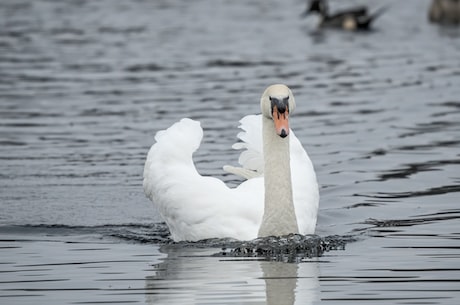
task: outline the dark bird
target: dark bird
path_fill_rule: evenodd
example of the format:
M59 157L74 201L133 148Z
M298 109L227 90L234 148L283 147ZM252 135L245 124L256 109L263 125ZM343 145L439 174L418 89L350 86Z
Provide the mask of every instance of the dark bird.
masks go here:
M429 9L428 17L430 21L434 23L458 25L460 24L460 0L433 0Z
M366 6L358 6L337 12L334 14L329 14L328 4L326 0L310 0L306 10L303 15L305 17L313 13L319 14L321 18L319 25L319 27L326 28L341 28L347 30L369 30L372 22L386 10L386 7L381 8L372 14L369 14Z

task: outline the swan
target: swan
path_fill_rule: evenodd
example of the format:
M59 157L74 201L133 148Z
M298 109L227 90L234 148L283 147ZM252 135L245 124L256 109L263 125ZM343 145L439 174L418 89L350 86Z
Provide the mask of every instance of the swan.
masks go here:
M312 162L300 142L289 127L289 118L295 108L294 96L289 88L281 83L269 86L263 93L260 101L261 115L249 115L240 120L240 127L243 131L238 134L240 141L234 144L232 148L242 150L239 159L240 167L225 165L224 170L247 179L235 188L228 187L221 179L199 175L191 156L198 148L203 136L203 131L198 121L185 118L165 130L158 131L155 136L155 142L149 150L144 168L143 185L145 194L157 207L168 227L174 241L196 241L211 238L231 238L239 240L251 240L258 237L279 236L292 233L311 234L315 231L319 198L318 184Z

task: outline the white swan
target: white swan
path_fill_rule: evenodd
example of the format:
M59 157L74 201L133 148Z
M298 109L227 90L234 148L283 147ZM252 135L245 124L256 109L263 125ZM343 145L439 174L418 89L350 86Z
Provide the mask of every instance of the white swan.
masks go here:
M229 188L220 179L200 175L193 164L192 155L198 148L204 134L199 122L189 119L183 119L166 130L159 131L155 137L156 142L149 151L144 169L143 191L158 208L169 228L174 241L193 241L210 238L231 238L246 240L273 235L279 236L291 233L313 234L315 229L319 198L318 186L313 166L306 152L288 125L288 118L295 108L295 101L291 91L287 86L278 84L267 87L261 98L261 115L248 115L240 121L243 131L238 136L243 142L236 143L233 147L237 149L245 149L238 160L242 167L224 166L226 171L239 175L248 179L235 188Z

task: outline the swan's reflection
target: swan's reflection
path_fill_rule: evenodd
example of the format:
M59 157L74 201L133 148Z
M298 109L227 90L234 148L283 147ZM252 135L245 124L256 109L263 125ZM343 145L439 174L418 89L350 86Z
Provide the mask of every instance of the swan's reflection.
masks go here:
M318 283L318 263L314 262L296 264L292 263L261 261L250 259L214 257L211 255L219 251L215 248L207 249L190 248L179 246L164 246L160 251L168 255L163 262L155 266L154 275L146 277L146 300L148 304L173 304L222 303L235 302L239 304L310 304L317 299Z

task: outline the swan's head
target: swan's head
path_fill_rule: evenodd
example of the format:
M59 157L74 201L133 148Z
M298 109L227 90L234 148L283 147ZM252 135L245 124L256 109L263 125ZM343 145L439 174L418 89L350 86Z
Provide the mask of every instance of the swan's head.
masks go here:
M274 122L276 132L280 137L284 138L289 135L289 114L293 112L295 108L295 101L291 91L286 85L280 84L276 84L268 87L264 92L261 98L261 107L262 115L273 120Z

